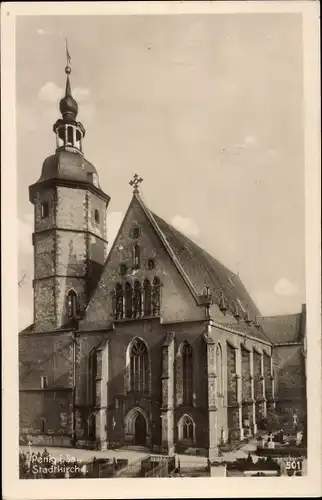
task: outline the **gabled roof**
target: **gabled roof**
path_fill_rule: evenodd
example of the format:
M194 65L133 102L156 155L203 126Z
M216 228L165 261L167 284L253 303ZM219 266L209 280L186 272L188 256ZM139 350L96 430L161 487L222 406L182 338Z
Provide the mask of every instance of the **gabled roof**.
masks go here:
M305 319L303 313L299 313L297 314L293 314L277 316L263 317L260 320L260 322L269 339L270 339L273 344L285 343L289 343L300 342L304 333L304 323Z
M219 306L222 296L224 296L229 310L233 313L235 312L234 304L238 299L249 312L252 320L261 314L238 277L217 260L191 240L160 217L149 210L139 195L135 194L136 197L151 223L159 235L165 247L180 273L198 302L205 289L206 284L210 289L215 303Z

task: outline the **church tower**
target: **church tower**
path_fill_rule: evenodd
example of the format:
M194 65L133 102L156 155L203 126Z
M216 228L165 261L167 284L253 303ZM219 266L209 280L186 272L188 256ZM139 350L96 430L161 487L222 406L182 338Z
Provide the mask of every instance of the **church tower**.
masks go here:
M107 248L106 221L106 211L110 198L101 188L95 167L85 159L83 152L83 142L85 130L82 124L76 120L78 112L78 105L71 92L70 75L70 57L67 51L66 82L65 94L60 103L61 118L57 120L53 127L56 138L56 152L44 160L40 179L29 187L30 202L34 205L34 230L33 234L34 256L34 279L33 283L34 301L34 331L44 332L67 327L75 317L81 318L92 292L96 285L105 261Z

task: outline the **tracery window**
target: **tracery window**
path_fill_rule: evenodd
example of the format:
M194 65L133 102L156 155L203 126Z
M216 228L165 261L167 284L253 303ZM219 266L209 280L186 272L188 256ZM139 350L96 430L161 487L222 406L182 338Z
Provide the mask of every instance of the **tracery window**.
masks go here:
M151 292L151 285L149 280L145 280L143 286L144 306L144 316L151 316L152 311Z
M116 319L122 319L123 317L123 288L121 284L117 284L116 286L115 293L115 315Z
M152 315L157 317L160 313L160 281L158 277L153 278L152 295Z
M76 292L74 290L70 290L68 293L67 298L67 314L68 318L72 319L77 317L78 309L78 301Z
M183 405L191 405L193 401L193 351L191 345L186 341L182 347L182 373L183 395Z
M133 297L132 294L132 286L131 284L127 282L125 285L125 310L125 317L128 318L132 318Z
M143 392L147 392L149 388L149 359L148 350L146 344L142 340L137 338L133 342L130 349L130 387L132 391Z
M194 437L195 432L194 429L194 423L191 417L187 415L183 415L179 421L178 424L178 428L179 440L181 441L185 441L194 442L195 436Z
M136 281L134 284L133 304L133 308L134 318L140 317L141 315L142 298L141 291L141 286L140 282Z

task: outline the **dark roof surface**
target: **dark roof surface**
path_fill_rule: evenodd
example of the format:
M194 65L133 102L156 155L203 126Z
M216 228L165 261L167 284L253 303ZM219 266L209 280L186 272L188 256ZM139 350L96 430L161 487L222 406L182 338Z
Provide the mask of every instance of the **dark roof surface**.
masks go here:
M195 243L157 215L152 214L154 219L167 242L180 263L184 271L190 280L197 294L201 295L204 291L206 285L210 287L215 303L219 304L222 294L226 299L228 307L234 313L234 303L239 299L244 307L249 311L252 320L261 314L260 313L238 276L232 272L217 260Z
M299 314L294 314L278 316L264 317L260 318L260 322L269 339L271 340L273 344L299 342L303 333L304 323L303 313L297 313Z

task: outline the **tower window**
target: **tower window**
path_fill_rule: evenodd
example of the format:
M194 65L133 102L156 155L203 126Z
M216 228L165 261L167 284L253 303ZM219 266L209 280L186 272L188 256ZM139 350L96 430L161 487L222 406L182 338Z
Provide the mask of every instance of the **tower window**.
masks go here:
M100 215L98 210L96 208L94 213L95 223L99 224L100 222Z
M70 290L67 296L67 314L68 318L72 319L77 317L78 308L77 299L77 295L75 291L74 290Z
M49 215L49 203L47 202L45 202L41 204L41 218L47 218Z

